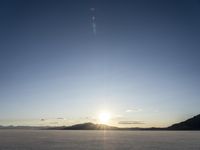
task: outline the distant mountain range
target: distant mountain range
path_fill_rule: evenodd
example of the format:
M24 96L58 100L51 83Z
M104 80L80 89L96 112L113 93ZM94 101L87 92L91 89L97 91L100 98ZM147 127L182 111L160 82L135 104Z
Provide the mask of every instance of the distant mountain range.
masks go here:
M57 127L49 128L49 129L66 130L200 130L200 114L196 116L185 121L171 125L171 126L164 128L153 128L155 127L149 128L138 128L140 127L132 128L122 128L100 124L88 123L78 124L66 127Z
M107 125L103 124L99 124L89 123L78 124L70 126L66 126L52 127L41 127L17 126L10 126L4 127L6 126L0 126L0 129L37 129L59 130L200 130L200 114L198 115L193 117L185 121L171 125L171 126L164 128L141 128L137 127L131 128L121 128Z
M66 126L62 127L54 127L49 129L54 129L69 130L117 130L120 128L116 127L103 124L96 124L89 122L88 123L78 124L70 126L64 127Z

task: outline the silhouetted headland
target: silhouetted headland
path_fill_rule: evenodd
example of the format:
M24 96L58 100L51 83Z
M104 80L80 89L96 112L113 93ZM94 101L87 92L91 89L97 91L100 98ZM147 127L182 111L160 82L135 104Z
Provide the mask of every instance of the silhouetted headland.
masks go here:
M182 122L174 124L167 128L167 129L172 130L200 130L200 114L196 116L194 116L194 117Z

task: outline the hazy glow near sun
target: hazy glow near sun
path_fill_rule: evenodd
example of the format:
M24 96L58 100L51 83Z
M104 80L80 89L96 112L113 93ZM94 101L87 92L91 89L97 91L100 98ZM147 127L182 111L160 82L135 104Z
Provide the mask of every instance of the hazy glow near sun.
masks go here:
M110 113L106 112L101 112L99 115L99 122L103 124L105 124L109 122L111 115L110 117Z

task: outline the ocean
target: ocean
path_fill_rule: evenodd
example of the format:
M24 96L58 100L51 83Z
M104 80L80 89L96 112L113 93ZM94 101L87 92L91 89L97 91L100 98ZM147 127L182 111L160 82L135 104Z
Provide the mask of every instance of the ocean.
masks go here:
M16 130L0 130L0 150L200 150L200 131L90 131L56 130Z

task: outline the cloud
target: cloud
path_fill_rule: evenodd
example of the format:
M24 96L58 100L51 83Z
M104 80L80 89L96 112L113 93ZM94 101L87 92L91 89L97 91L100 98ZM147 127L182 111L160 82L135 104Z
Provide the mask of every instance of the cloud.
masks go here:
M119 114L115 116L117 117L115 118L123 118L124 116Z
M92 27L94 35L96 35L96 25L95 20L93 20L92 25ZM93 17L95 18L94 15Z
M91 18L92 24L92 26L93 34L96 35L96 31L97 33L96 28L96 21L95 12L95 8L90 8L90 10L92 13L93 14Z
M90 8L91 11L95 11L95 8L91 7L93 8Z
M59 117L55 119L61 120L64 120L64 118Z
M146 124L144 122L138 121L119 121L118 124Z
M143 110L139 108L135 108L133 109L128 109L125 111L126 113L137 112L141 112Z
M131 109L127 109L126 112L128 113L133 111Z

